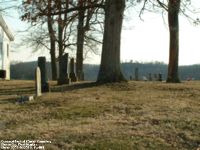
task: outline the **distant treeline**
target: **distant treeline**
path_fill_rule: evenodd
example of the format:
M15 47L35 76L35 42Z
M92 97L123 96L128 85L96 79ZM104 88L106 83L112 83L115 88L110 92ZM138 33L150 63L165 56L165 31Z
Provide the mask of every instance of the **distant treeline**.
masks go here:
M148 74L151 73L153 78L154 73L155 74L161 73L163 77L163 80L165 80L167 76L167 65L163 63L158 62L152 63L139 63L131 62L127 62L121 64L122 71L126 78L129 79L131 75L134 80L134 74L135 68L139 68L139 79L143 80L142 79L145 75L148 79ZM11 66L11 79L19 79L30 80L34 79L34 71L37 65L37 62L25 62L21 63L13 64ZM179 68L180 79L182 80L186 80L188 78L192 78L196 80L200 80L200 63L199 65L181 66ZM85 80L96 80L98 74L99 66L100 65L84 64L84 74ZM51 80L51 69L50 64L51 63L47 62L47 71L49 80Z

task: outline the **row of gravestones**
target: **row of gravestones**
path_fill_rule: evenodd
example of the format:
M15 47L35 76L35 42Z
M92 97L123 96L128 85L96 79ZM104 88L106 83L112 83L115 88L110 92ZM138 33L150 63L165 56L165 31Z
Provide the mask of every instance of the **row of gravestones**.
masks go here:
M35 71L35 82L36 92L36 96L41 96L43 92L49 92L49 85L47 77L46 64L46 58L44 57L39 57L38 60L38 66ZM77 80L77 78L75 74L74 67L74 58L71 58L70 61L70 72L68 77L68 53L67 53L63 55L61 61L62 59L62 65L60 69L60 78L58 79L58 83L59 85L64 84L70 84L72 82L76 82Z
M151 73L148 74L148 79L144 76L143 75L143 80L156 81L162 81L162 74L161 73L157 74L154 74L153 78ZM137 68L135 68L135 76L134 80L137 81L139 81L139 69ZM130 80L133 80L132 76L130 76Z
M38 97L42 95L42 92L46 92L49 91L49 85L47 81L46 64L46 58L44 57L39 57L38 60L38 67L36 67L35 72L35 96L21 96L18 98L17 99L17 103L24 103L28 101L34 100L35 97Z
M74 62L74 58L71 58L70 61L70 70L69 68L70 72L68 76L68 53L67 53L63 55L61 60L62 62L61 61L62 66L61 64L59 71L60 71L60 76L58 80L58 83L59 85L64 84L70 84L70 82L76 82L78 80L75 73L74 67L75 63Z

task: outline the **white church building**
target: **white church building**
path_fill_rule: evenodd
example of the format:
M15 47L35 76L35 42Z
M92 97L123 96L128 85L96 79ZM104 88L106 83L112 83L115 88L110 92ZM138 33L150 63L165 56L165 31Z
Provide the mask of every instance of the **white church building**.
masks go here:
M0 78L7 79L5 80L10 80L10 42L13 41L14 41L14 37L7 25L5 21L2 16L1 14L0 17ZM2 75L3 74L5 75ZM2 77L3 76L5 77Z

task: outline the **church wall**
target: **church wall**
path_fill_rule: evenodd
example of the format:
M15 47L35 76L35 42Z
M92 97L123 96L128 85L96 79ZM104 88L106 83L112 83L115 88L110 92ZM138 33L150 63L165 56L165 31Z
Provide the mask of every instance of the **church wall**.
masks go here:
M0 53L1 57L0 62L0 69L2 70L6 70L6 78L4 79L9 80L10 78L10 41L6 34L0 26Z

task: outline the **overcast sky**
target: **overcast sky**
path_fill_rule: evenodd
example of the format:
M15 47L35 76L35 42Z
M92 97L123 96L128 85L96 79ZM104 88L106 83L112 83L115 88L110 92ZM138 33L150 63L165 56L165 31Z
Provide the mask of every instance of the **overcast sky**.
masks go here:
M121 50L121 59L123 62L133 60L133 61L146 62L158 61L168 63L169 51L169 37L167 24L165 24L163 19L160 14L147 13L143 15L143 22L136 16L132 18L125 19L122 33ZM185 17L180 17L180 47L179 60L179 64L182 65L200 64L200 26L195 26L190 23ZM29 48L19 49L14 48L12 49L18 52L12 52L12 56L11 61L36 61L38 56L45 55L49 58L49 53L41 53L41 52L33 54ZM6 22L14 32L14 34L17 34L16 31L24 28L25 23L21 22L16 15L16 17L5 17ZM98 55L96 56L94 55L89 57L86 61L88 63L100 63L100 56ZM21 40L16 38L15 42L19 42Z

